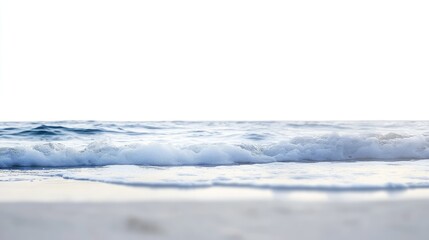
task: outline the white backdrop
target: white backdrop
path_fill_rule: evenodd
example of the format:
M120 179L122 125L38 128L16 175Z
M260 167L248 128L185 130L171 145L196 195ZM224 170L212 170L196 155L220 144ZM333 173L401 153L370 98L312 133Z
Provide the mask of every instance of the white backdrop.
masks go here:
M268 120L429 119L427 86L429 79L429 1L366 0L360 1L328 0L324 1L224 0L166 0L152 1L130 0L75 0L71 1L47 0L1 0L0 63L0 120L62 120L66 119L121 120Z

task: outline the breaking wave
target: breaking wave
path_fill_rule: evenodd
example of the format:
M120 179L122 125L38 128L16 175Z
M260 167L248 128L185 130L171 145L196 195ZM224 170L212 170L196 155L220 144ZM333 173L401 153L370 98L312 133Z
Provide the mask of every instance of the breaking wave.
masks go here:
M58 142L39 143L31 145L7 147L0 147L0 168L21 167L65 167L88 166L121 165L175 166L208 165L212 166L293 161L312 161L316 162L325 161L398 160L429 159L429 136L423 135L402 135L394 133L387 134L370 134L350 135L328 134L310 137L296 137L274 143L264 144L199 144L182 146L162 143L136 144L128 144L124 145L95 141L80 147L72 146Z

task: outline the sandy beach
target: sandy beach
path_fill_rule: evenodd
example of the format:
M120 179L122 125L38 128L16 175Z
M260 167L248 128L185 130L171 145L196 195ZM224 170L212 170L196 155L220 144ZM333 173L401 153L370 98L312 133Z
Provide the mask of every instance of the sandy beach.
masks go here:
M64 180L0 182L0 230L0 239L171 239L331 239L426 239L429 232L429 222L426 217L429 213L429 202L424 194L404 194L408 197L384 197L380 194L370 198L343 197L329 198L318 196L324 194L314 193L290 194L285 197L279 197L270 191L230 188L208 188L189 190L141 188L91 182ZM368 193L355 193L364 197Z
M241 202L228 201L224 202L189 202L101 203L66 203L62 202L48 203L0 203L0 239L151 239L427 239L429 223L426 219L429 212L429 203L425 201L418 201L347 203L309 203L265 201L245 201Z

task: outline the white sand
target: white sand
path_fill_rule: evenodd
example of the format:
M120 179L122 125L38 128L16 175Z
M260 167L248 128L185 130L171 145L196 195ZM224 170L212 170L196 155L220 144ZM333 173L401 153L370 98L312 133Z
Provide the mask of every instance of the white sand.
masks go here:
M275 198L269 192L240 189L204 189L183 191L164 189L133 188L106 184L74 181L42 181L38 182L0 182L0 239L159 239L429 239L429 198L409 198L360 201L342 201L328 200L301 201Z

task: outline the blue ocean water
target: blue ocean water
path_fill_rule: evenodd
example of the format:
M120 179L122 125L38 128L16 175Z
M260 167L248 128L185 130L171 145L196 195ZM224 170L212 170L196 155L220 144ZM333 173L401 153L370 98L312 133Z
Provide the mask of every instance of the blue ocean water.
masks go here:
M11 181L34 180L57 177L138 186L163 187L200 187L221 186L305 190L387 190L429 187L429 126L429 122L421 121L295 122L110 122L87 121L61 121L57 122L0 122L0 181Z

